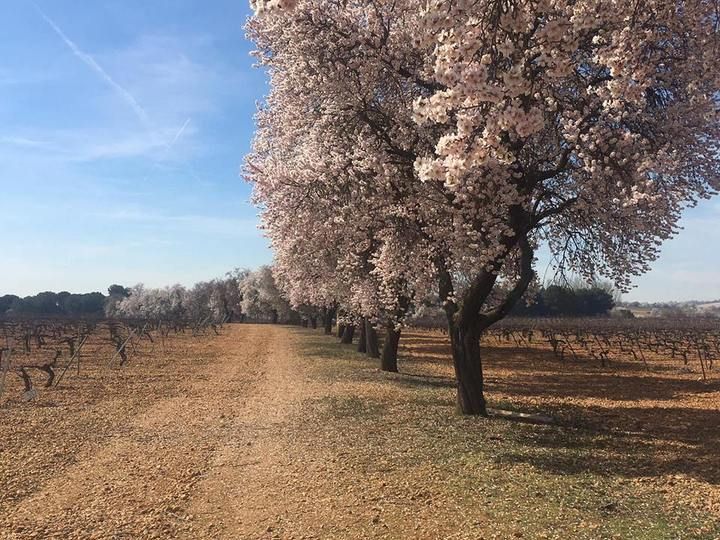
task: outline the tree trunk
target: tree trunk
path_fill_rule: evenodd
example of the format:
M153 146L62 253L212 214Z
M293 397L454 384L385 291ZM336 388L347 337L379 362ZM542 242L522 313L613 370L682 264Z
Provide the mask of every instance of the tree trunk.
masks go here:
M317 329L317 317L314 316L310 318L310 322L311 326L313 329Z
M21 367L18 372L19 376L23 379L24 387L25 391L28 392L32 390L33 388L32 382L30 377L25 368L26 367Z
M350 324L345 326L343 334L341 339L341 343L346 344L351 344L354 336L355 325Z
M366 319L362 317L359 327L360 332L358 341L357 350L360 353L366 353L367 349L367 339L366 334L367 328Z
M381 370L389 372L398 372L397 354L400 336L400 332L392 323L387 325L386 330L386 337L382 351L381 362Z
M451 325L450 332L453 361L457 385L457 407L459 412L466 415L475 415L488 416L484 394L484 385L483 372L480 351L480 332L457 325Z
M375 328L369 320L365 320L366 332L366 351L368 356L374 358L380 358L379 344L377 332Z
M279 317L277 310L272 310L272 324L276 324L278 323Z
M345 330L345 324L338 323L337 328L337 336L338 338L342 338L344 334Z
M335 311L334 308L329 308L325 307L323 310L323 320L324 332L327 336L332 334L332 327L333 319Z

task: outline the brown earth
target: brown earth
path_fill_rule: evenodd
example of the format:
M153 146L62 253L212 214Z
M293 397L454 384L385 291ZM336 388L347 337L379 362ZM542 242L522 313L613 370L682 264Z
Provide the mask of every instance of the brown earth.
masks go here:
M15 398L21 385L9 388L0 409L0 539L248 538L633 538L719 538L720 530L718 500L718 407L720 392L716 380L699 386L692 376L656 375L629 370L608 373L587 365L560 366L541 351L515 351L501 347L485 350L489 367L489 396L494 405L555 414L564 426L531 426L496 420L462 418L454 414L451 370L442 336L420 333L408 335L402 352L400 376L379 373L376 363L314 331L274 326L229 325L216 337L175 336L166 351L150 350L121 369L104 370L87 361L80 375L70 375L59 388L41 391L37 400L26 404Z

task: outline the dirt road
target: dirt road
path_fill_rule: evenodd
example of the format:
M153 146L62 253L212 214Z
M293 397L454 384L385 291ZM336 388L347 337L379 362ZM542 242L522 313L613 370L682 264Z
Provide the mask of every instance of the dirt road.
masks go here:
M230 325L220 335L206 338L199 344L190 344L171 364L167 361L132 366L114 375L121 379L105 386L110 395L85 395L89 382L80 382L57 397L48 389L36 403L14 407L13 433L8 434L1 455L6 497L0 499L0 539L116 539L161 538L209 539L406 537L381 522L384 483L381 472L371 472L351 458L352 446L342 440L347 434L335 432L337 426L315 426L318 410L336 407L332 397L348 391L341 381L328 382L307 369L312 360L298 352L304 337L295 329L266 325ZM424 500L418 500L420 517L433 511ZM14 448L7 448L7 439L14 440Z
M305 465L294 462L292 454L276 440L276 427L291 415L304 394L302 377L293 371L293 338L287 329L267 326L231 326L208 343L210 360L187 365L185 371L177 374L178 396L155 398L150 385L126 417L119 415L100 439L76 442L80 458L66 468L58 467L32 492L15 503L3 504L0 520L0 538L253 538L270 535L278 509L269 504L284 486L294 464L299 473ZM11 467L21 471L27 465L17 458ZM1 458L8 466L15 457L4 452ZM40 456L54 448L37 448ZM276 472L283 466L282 478ZM176 376L169 370L167 378Z

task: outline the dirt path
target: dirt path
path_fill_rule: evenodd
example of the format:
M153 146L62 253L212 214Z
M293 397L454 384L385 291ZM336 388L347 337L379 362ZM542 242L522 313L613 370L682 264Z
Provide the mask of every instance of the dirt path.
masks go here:
M109 407L107 413L118 417L114 426L104 426L105 436L77 442L77 458L70 466L60 466L26 496L0 510L0 539L117 539L156 538L217 539L366 537L363 528L377 525L379 508L356 493L365 489L348 475L348 465L338 465L337 450L321 447L325 437L332 436L332 427L316 439L311 424L304 423L306 404L346 391L341 384L329 386L307 370L298 347L304 338L293 329L274 326L232 325L208 342L204 360L195 364L187 358L172 390L155 399L152 388L140 387L138 395L126 397L134 403L113 408L100 402L92 407ZM140 377L140 373L122 376Z
M288 372L293 344L286 329L266 326L232 326L211 342L216 354L214 362L201 363L194 372L182 374L182 379L190 382L180 395L154 401L150 392L145 404L134 417L124 419L124 425L73 465L53 476L36 491L12 507L4 509L0 524L0 538L165 538L179 536L190 538L249 538L267 528L261 515L254 517L250 499L257 500L252 491L264 481L258 471L272 465L267 461L272 455L271 433L275 422L282 421L301 391L298 381ZM238 526L244 531L238 537Z

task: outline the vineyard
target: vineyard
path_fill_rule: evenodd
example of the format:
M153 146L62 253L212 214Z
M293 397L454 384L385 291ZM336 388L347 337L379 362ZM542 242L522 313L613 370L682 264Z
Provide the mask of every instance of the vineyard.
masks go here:
M596 361L602 367L618 366L630 361L640 363L649 370L651 361L654 368L665 366L671 369L677 368L678 363L688 371L699 371L705 381L720 355L720 320L716 319L640 319L628 320L606 319L527 319L509 318L488 330L484 339L485 344L501 343L512 344L519 348L541 347L550 348L557 359L562 362L586 359Z
M586 361L595 362L599 367L611 369L633 362L647 369L681 369L688 373L696 372L706 381L720 358L720 322L716 319L646 319L624 320L604 318L582 319L551 319L509 318L488 329L483 338L483 345L523 349L547 349L560 363ZM104 371L122 367L134 358L140 358L156 349L166 351L168 338L173 335L199 336L208 333L218 334L222 324L209 319L193 322L180 320L62 319L38 319L0 320L0 399L6 391L9 376L17 375L23 383L22 400L29 401L38 396L38 387L58 387L69 374L80 375L84 363L88 362Z
M37 397L39 385L48 388L59 386L68 375L80 375L85 362L103 371L119 368L132 360L154 352L156 348L166 352L168 339L171 335L184 334L197 337L211 331L217 334L221 325L207 318L197 322L178 320L171 321L149 320L39 318L35 319L0 319L0 399L2 399L8 385L10 376L17 375L23 382L22 400L31 401Z
M718 240L720 169L720 0L676 1L530 0L250 0L243 2L88 2L34 0L8 10L0 77L6 237L0 305L0 540L239 539L388 539L720 540L720 321Z

